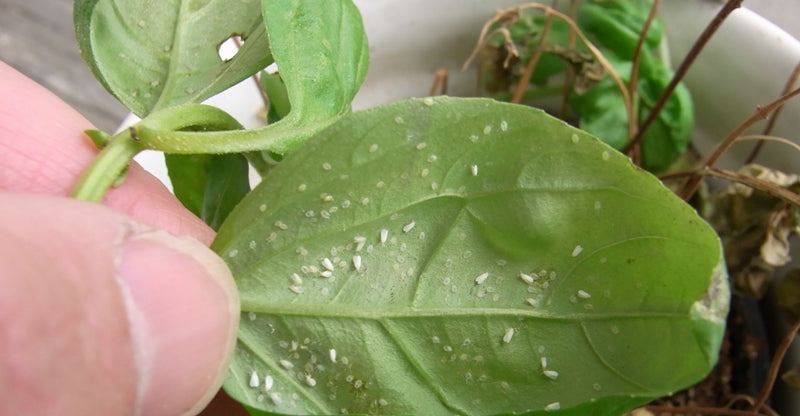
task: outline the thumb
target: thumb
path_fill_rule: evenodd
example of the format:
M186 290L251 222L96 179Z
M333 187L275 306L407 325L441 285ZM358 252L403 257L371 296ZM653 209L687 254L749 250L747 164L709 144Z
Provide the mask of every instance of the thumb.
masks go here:
M56 414L69 416L90 414L158 416L199 413L219 388L232 355L239 318L239 300L230 272L220 258L194 239L175 237L164 231L152 229L106 207L61 198L0 192L0 297L0 390L6 393L0 404L0 414Z

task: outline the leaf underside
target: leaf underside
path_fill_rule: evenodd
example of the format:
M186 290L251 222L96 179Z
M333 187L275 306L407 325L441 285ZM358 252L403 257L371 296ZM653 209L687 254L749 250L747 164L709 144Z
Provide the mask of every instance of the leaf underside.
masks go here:
M727 305L727 289L717 236L692 210L648 174L633 166L628 159L595 139L534 109L486 100L443 98L405 101L352 114L290 155L236 208L221 229L213 248L228 261L240 289L243 312L238 345L225 390L259 414L361 414L472 415L535 414L558 407L557 414L592 415L614 414L698 381L715 363ZM264 378L274 381L267 391Z
M77 38L83 56L96 76L107 89L135 114L142 117L155 110L174 105L200 101L222 91L262 69L272 62L265 28L260 13L260 0L229 1L221 0L76 0L74 7L74 20ZM245 39L243 46L231 59L222 60L217 48L231 36L240 36Z

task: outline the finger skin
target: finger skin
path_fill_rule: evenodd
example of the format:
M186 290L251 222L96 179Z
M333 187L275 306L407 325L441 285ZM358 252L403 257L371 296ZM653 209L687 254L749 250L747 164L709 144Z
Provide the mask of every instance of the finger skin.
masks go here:
M239 316L237 292L224 262L195 240L175 237L100 205L53 197L0 192L0 297L0 391L4 392L0 405L0 415L49 414L64 416L95 414L165 416L198 413L219 388L232 355Z
M0 61L0 150L0 189L19 192L28 192L62 196L67 196L73 188L98 151L83 132L94 127L86 119L50 92ZM163 228L177 235L190 235L207 245L213 240L214 232L189 211L155 178L133 162L124 183L107 194L103 203L155 227Z

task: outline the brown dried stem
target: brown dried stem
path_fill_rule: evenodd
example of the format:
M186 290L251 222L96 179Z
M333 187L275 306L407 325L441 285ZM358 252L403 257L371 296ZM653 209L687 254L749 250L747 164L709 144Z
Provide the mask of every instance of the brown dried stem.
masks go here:
M789 332L785 336L776 350L772 360L766 381L758 397L750 409L758 410L764 405L771 391L778 376L779 369L782 362L798 331L800 331L800 320L794 323L794 324Z
M524 72L518 83L510 101L512 103L521 103L523 97L538 62L542 54L543 48L551 29L553 20L553 16L549 15L545 21L545 25L534 50L533 54L527 64Z
M782 95L786 94L793 89L800 76L800 62L798 62L786 83L781 93ZM780 106L769 119L762 133L765 137L770 135L779 116L784 106ZM754 147L745 162L746 163L752 163L758 155L765 142L764 140L760 140Z
M740 124L721 142L717 146L711 154L702 165L705 168L713 166L719 159L730 147L742 133L758 121L766 118L784 103L795 96L800 94L800 87L780 97L776 100L762 107L759 107L754 114ZM701 180L701 176L695 175L687 180L679 194L684 200L690 199L697 189Z
M705 46L730 13L741 6L742 0L728 0L701 34L679 66L670 82L662 93L645 120L640 126L635 136L628 143L622 152L629 153L632 148L640 143L644 134L657 117L663 107L673 92L701 51Z
M499 11L494 17L485 23L480 33L478 42L472 53L466 61L462 69L465 69L474 60L485 43L487 39L487 35L491 26L495 23L508 20L518 16L520 11L526 9L534 9L543 12L545 16L554 16L567 23L605 70L610 76L621 93L629 118L633 117L632 104L627 88L619 75L610 63L598 48L591 43L575 22L575 21L568 16L549 6L533 2L535 3L527 3L508 9Z

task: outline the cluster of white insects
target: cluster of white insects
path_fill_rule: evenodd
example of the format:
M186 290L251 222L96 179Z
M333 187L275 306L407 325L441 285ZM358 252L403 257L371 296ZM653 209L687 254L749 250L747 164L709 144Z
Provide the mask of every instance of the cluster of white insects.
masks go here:
M288 290L297 295L304 293L304 278L308 273L332 281L336 273L349 271L362 272L370 260L365 249L371 240L383 246L390 242L390 237L408 235L416 229L415 233L420 233L417 221L412 219L396 225L397 228L388 227L379 229L376 236L368 237L364 235L356 235L348 246L353 252L348 261L332 256L316 258L316 264L306 264L303 277L298 271L289 275L290 283ZM263 392L276 405L283 403L282 395L274 390L275 380L269 373L261 377L254 369L250 374L248 386ZM543 270L539 272L520 272L517 277L527 286L542 285L547 288L547 283L557 277L554 270ZM294 363L285 359L281 359L276 362L283 370L297 374L298 380L310 388L318 387L319 381L311 373L294 373ZM540 356L541 376L551 381L559 380L559 372L548 367L547 357ZM513 343L515 337L520 335L518 328L506 327L500 337L501 345ZM479 286L487 284L493 277L493 272L485 271L478 274L473 278L474 284ZM591 294L584 290L576 290L570 299L591 300ZM476 178L479 174L479 164L467 164L466 174ZM567 250L567 254L572 258L580 256L585 249L580 245L576 245L571 251ZM349 376L347 382L356 389L362 389L364 382ZM327 351L330 363L337 364L337 350L332 348ZM526 297L525 302L529 305L537 308L540 304L540 298ZM552 411L561 409L561 403L557 401L544 406L545 410ZM278 231L286 230L290 227L280 220L273 224ZM329 194L320 195L321 202L330 203L334 202L334 197ZM505 120L499 124L500 131L507 131L509 126ZM487 125L483 130L484 136L492 133L492 125ZM369 153L377 152L379 147L376 143L369 147ZM366 206L371 202L368 197L362 197L361 205ZM309 187L302 183L297 190L304 193ZM322 169L328 171L332 169L331 163L322 164ZM439 159L435 154L426 159L432 163ZM443 352L452 353L454 348L445 345ZM341 204L342 208L347 208L351 205L348 199ZM314 211L306 211L305 216L311 218L315 216ZM505 389L511 388L507 382L503 381L499 385ZM425 143L421 143L416 146L417 151L426 148ZM579 137L574 135L569 138L575 143L579 142ZM382 407L389 404L382 397L379 402ZM404 124L405 120L399 117L394 120L399 124ZM434 99L426 100L424 105L433 105ZM327 215L319 215L323 218L329 218L331 211L324 211ZM387 185L381 180L376 186L381 188ZM265 212L267 206L261 205L258 210ZM300 247L304 253L297 252L304 256L308 254L306 250ZM602 159L607 160L608 156L605 152ZM433 337L434 343L438 343L438 337ZM487 375L482 375L479 380L485 379Z

